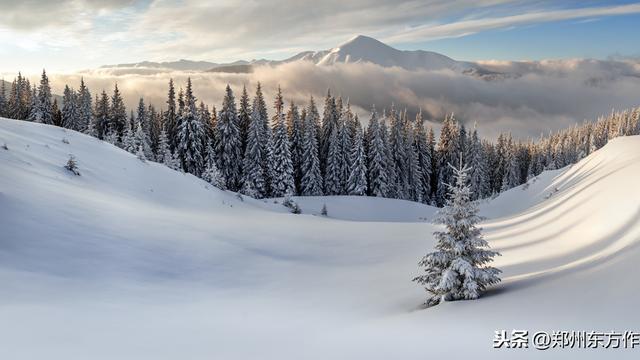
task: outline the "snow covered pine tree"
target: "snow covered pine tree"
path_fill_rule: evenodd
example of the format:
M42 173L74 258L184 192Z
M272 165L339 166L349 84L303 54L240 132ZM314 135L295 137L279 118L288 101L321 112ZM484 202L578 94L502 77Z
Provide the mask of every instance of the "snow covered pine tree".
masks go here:
M449 301L467 299L477 299L487 286L500 282L499 274L501 270L486 265L499 253L490 250L487 242L482 238L481 231L476 225L480 218L477 214L478 210L475 203L471 201L472 194L467 182L470 168L464 165L461 158L458 169L449 164L452 169L455 185L446 184L449 193L446 205L440 213L439 222L445 225L446 231L438 231L433 233L437 240L436 251L428 254L419 262L419 266L423 268L425 273L412 280L424 286L429 295L424 305L429 306L437 305L442 301Z

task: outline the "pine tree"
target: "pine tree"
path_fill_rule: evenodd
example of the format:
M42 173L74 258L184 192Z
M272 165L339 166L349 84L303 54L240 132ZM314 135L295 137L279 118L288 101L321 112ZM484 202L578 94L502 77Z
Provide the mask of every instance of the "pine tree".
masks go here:
M515 151L514 147L510 145L507 150L505 154L505 159L506 169L504 177L502 183L501 191L505 191L519 185L520 170Z
M276 114L274 117L273 140L273 152L271 166L271 192L273 197L282 197L294 194L295 188L293 176L293 167L291 158L289 138L287 132L283 111L283 103L280 88L278 88L278 93L276 97L275 106Z
M173 79L169 79L169 86L166 104L167 104L167 109L164 113L164 124L166 135L169 140L169 145L171 150L174 150L176 148L178 139L177 132L178 127L177 120L176 97L174 84Z
M339 130L338 135L338 162L340 185L340 190L339 195L347 194L347 186L350 173L350 166L351 162L350 156L352 148L352 139L349 133L346 119L341 120L338 125Z
M438 185L437 181L439 172L437 157L435 146L435 135L432 127L430 127L427 136L427 145L428 153L430 157L431 161L431 174L430 178L431 182L431 191L429 197L429 204L436 204L434 199L437 191Z
M358 126L355 131L352 148L350 156L350 174L348 179L347 192L350 195L366 195L367 189L367 177L366 156L364 152L363 139L363 130Z
M43 70L38 91L39 120L39 122L50 125L54 124L53 117L51 88L50 87L48 78L45 70Z
M136 140L137 144L142 146L142 149L146 158L150 160L154 158L152 147L151 136L151 118L143 98L140 98L138 107L137 112L136 121Z
M406 161L407 156L406 151L402 120L401 119L393 107L392 107L388 117L391 129L390 128L389 141L390 165L389 172L390 176L389 180L391 195L396 198L402 199L406 199L407 197L406 191L408 187L406 183L408 178L408 171Z
M153 153L153 157L157 160L157 157L160 140L160 135L164 127L163 122L164 114L158 113L153 105L149 105L147 112L149 120L149 132L151 148Z
M325 186L325 195L338 195L342 193L343 189L343 185L342 178L343 168L341 165L341 158L342 158L340 142L340 128L334 127L330 136L327 142L329 144L329 148L326 163L325 178L324 176Z
M92 96L84 81L82 77L79 89L77 93L77 105L78 127L79 131L87 132L87 130L91 123L94 122L94 118L92 100Z
M300 114L296 105L292 101L287 114L287 130L291 147L291 156L296 193L299 191L302 177L302 171L301 167L303 154L303 126Z
M35 122L37 123L41 123L42 121L42 117L40 113L39 100L37 96L37 90L35 86L34 85L32 92L30 110L29 117L28 115L27 121Z
M135 134L133 130L129 124L127 122L126 126L126 129L123 136L122 135L121 145L122 149L133 154L135 154L136 153L138 149L135 138ZM116 132L112 132L113 135Z
M244 154L246 150L248 129L250 125L252 112L250 105L249 97L245 86L243 86L242 94L239 103L238 116L240 136L242 145L241 149L241 153Z
M421 109L416 116L416 119L414 125L414 132L415 136L414 141L414 145L417 157L417 163L420 173L419 181L422 192L420 196L421 201L429 204L431 195L431 177L433 164L432 163L432 152L429 146L427 135L425 131L424 122Z
M7 97L6 90L6 84L4 80L4 78L3 78L1 79L0 80L0 117L2 117L6 116L6 111L7 104L6 95Z
M174 170L182 171L182 167L179 159L176 154L171 151L168 138L166 132L163 128L160 133L159 139L159 143L156 157L157 161Z
M95 117L93 116L91 116L90 121L87 126L87 127L84 131L84 133L90 136L95 137L97 138L98 136L97 126Z
M149 118L146 105L145 106L144 99L141 97L139 100L135 119L141 124L143 131L148 134L147 135L149 138Z
M437 206L443 206L446 200L447 187L443 185L452 183L453 177L453 173L451 169L448 165L450 163L456 163L456 159L459 153L459 133L458 126L453 115L445 117L437 149L438 166L438 186L436 190L435 202Z
M499 275L501 271L488 265L498 253L490 250L487 242L482 238L481 229L476 226L480 219L476 205L471 201L472 193L467 183L470 167L464 167L461 158L457 168L452 167L455 183L447 186L449 192L445 207L441 212L439 220L445 227L445 231L433 232L437 242L436 251L428 254L419 262L419 266L423 268L425 274L415 277L414 281L424 286L429 295L425 303L429 307L444 301L468 299L476 299L487 287L500 281Z
M314 117L318 116L313 97L311 97L303 119L304 132L303 135L303 152L301 166L301 171L302 175L300 187L300 194L304 196L319 196L323 194L323 182L322 175L320 171L320 163L318 155L318 146L317 127Z
M263 198L266 194L266 181L263 166L263 150L261 142L263 131L263 123L258 108L254 108L252 113L251 118L247 132L246 145L243 162L243 178L241 192L246 195L258 199Z
M103 140L111 144L116 146L120 146L120 145L117 132L109 128L108 128L104 135L104 136Z
M252 105L252 117L256 118L251 121L259 121L262 125L262 132L260 136L260 140L262 164L262 168L266 183L264 196L266 197L270 195L271 166L272 144L272 139L271 129L269 125L269 121L266 104L261 88L260 82L257 83L255 96Z
M25 78L21 77L23 76L19 72L17 78L13 82L11 86L11 90L9 96L8 105L8 109L7 113L8 117L19 120L25 120L28 116L28 106L30 104L26 102L27 98L26 93L30 93L30 88L27 86Z
M137 158L143 162L146 162L147 158L144 153L143 146L141 145L139 145L137 150L136 153Z
M337 127L338 123L338 114L335 100L331 95L330 90L328 90L325 100L321 127L321 131L319 135L319 155L322 173L326 176L327 161L329 154L330 142L330 138Z
M388 185L387 152L382 132L383 130L380 126L375 108L375 106L372 111L368 129L369 144L367 157L369 165L368 168L368 173L369 195L379 197L388 197Z
M58 103L56 98L55 97L52 106L52 110L53 118L52 116L53 121L53 125L60 126L62 126L62 114L58 106Z
M469 156L468 151L468 147L467 142L468 144L467 133L466 128L464 124L459 124L458 131L458 145L457 147L459 154L462 154L463 161L467 162L470 157Z
M204 155L203 142L206 136L203 125L198 116L195 97L192 91L191 79L189 78L187 82L187 86L184 101L184 109L180 118L178 132L178 141L176 151L182 165L183 170L196 176L201 176L205 166L203 156Z
M77 98L76 92L68 86L65 86L63 96L63 100L62 117L63 127L74 130L78 131L82 130L79 121L78 109Z
M116 130L112 130L109 120L110 103L106 92L103 90L99 99L96 98L95 110L96 126L99 138L104 139L109 132L113 133Z
M218 169L220 170L225 181L226 187L232 191L237 191L241 182L242 168L241 140L234 95L229 85L227 85L225 95L222 106L217 118L217 131L218 139L216 151Z
M349 140L349 149L351 149L354 140L356 135L356 133L359 123L357 115L352 112L349 100L347 100L347 104L342 113L342 117L344 122L344 126L346 127Z
M472 195L471 200L475 200L486 197L490 195L490 180L487 171L486 155L479 139L477 130L474 125L474 129L472 133L471 138L468 144L468 162L471 168L470 173L470 187Z
M116 84L114 88L114 92L111 99L111 103L109 111L109 124L110 128L114 131L120 136L122 135L126 128L127 121L127 117L126 108L119 90L117 84Z
M139 121L137 121L135 135L135 143L138 150L143 152L144 158L146 160L153 160L153 152L152 152L148 137L145 133L142 127L142 123Z
M169 161L172 155L171 152L168 139L166 133L166 132L163 128L160 133L158 146L156 154L156 158L157 162L165 164Z
M222 190L226 190L226 185L223 177L216 165L215 154L215 150L212 143L210 141L207 145L207 153L206 164L205 169L202 175L203 180Z
M419 160L418 149L416 145L415 126L406 119L406 112L405 114L404 126L405 126L404 134L405 154L406 158L405 163L407 179L402 183L406 185L405 193L406 199L418 202L422 202L423 191L422 187L423 183L422 168Z
M74 156L75 155L70 155L68 160L64 167L69 171L73 173L74 175L79 176L81 175L78 169L77 162Z

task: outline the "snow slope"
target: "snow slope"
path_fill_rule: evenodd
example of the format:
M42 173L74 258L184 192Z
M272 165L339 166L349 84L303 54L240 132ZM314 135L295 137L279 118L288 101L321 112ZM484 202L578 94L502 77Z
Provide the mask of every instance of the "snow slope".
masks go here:
M55 127L0 119L0 153L0 359L390 359L426 359L442 357L509 358L635 358L638 350L493 350L492 343L494 329L637 331L639 289L634 275L640 263L638 218L640 214L640 137L619 138L574 166L542 175L525 189L515 188L482 206L483 213L491 218L483 224L490 243L504 255L495 261L504 271L504 282L477 301L446 303L427 310L419 308L425 294L409 280L416 274L419 257L432 249L433 207L387 199L336 197L299 199L304 215L293 215L272 201L240 200L234 194L217 190L192 176L174 172L158 164L146 162L101 141ZM71 152L79 159L80 178L62 168ZM326 202L330 217L314 215Z
M308 196L304 197L293 197L300 207L304 214L321 215L322 205L326 205L328 218L353 221L374 222L420 222L431 221L436 215L437 208L410 201L390 199L373 199L368 197L354 196Z

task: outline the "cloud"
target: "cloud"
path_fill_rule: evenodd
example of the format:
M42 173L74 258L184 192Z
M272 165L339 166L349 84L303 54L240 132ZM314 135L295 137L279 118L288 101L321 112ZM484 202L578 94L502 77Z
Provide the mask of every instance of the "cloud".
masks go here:
M490 29L510 27L541 22L611 16L640 12L640 4L562 9L554 1L526 2L515 0L353 0L349 1L331 0L322 1L302 0L239 1L235 0L65 0L55 1L33 0L0 0L0 54L15 54L16 49L23 50L33 67L75 69L114 63L148 60L159 61L186 58L221 62L264 57L275 59L286 58L300 51L331 48L357 34L366 34L393 44L421 43L430 39L462 36ZM4 62L16 67L25 62L10 59Z
M131 5L134 0L68 0L52 1L30 0L14 1L16 0L0 0L0 28L5 28L24 31L32 31L45 28L60 27L77 27L79 23L86 21L88 17L97 15L101 10L111 10Z
M246 1L240 4L233 0L155 0L145 3L128 0L114 0L103 2L95 0L65 0L60 4L28 0L24 2L9 2L5 15L0 15L0 23L19 28L30 28L47 25L64 26L77 22L86 24L75 35L88 37L85 43L89 44L96 39L111 43L126 42L150 59L167 60L176 56L221 61L267 56L281 58L303 50L330 48L355 35L362 33L379 38L390 43L418 43L433 39L463 36L491 29L553 21L640 13L640 4L564 9L551 9L543 2L534 7L513 0L453 1L428 0L354 0L347 2L336 0L321 1L299 0ZM103 33L90 27L101 21L107 22L115 20L118 25L112 24ZM118 15L124 12L126 21L117 21Z
M412 42L452 37L457 37L469 35L483 31L499 28L504 28L535 23L549 22L573 19L581 19L595 17L624 15L640 13L640 4L628 4L615 6L579 8L573 9L553 10L535 11L521 14L498 17L487 17L476 19L470 19L441 24L430 24L419 26L385 37L384 40L391 42Z
M244 84L252 94L258 80L262 83L270 104L278 85L282 85L285 100L305 105L312 94L320 106L328 88L349 101L365 122L374 103L379 112L390 108L392 103L399 109L406 108L413 115L419 108L437 124L448 113L454 112L459 120L471 127L476 121L483 136L494 137L501 131L510 131L519 138L536 137L542 133L563 128L607 113L613 109L623 109L639 105L640 81L640 61L628 59L623 61L563 60L535 62L484 62L483 66L508 75L491 81L450 71L409 71L398 68L385 68L371 64L339 64L332 66L319 66L306 62L291 63L273 67L267 66L257 67L252 74L199 73L177 72L155 72L151 69L136 69L140 73L132 74L114 73L109 68L72 75L53 75L55 89L61 90L64 83L77 84L82 75L94 92L104 89L110 92L115 81L123 91L129 107L133 108L141 96L159 107L164 107L168 78L174 78L179 86L184 86L187 76L192 78L196 96L207 104L219 107L227 82L238 94Z

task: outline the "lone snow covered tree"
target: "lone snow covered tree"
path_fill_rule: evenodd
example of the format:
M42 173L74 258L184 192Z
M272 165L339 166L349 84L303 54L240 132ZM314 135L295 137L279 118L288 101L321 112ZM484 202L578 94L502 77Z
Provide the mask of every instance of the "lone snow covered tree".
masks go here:
M436 305L442 301L448 301L478 298L487 287L500 281L499 275L501 271L493 267L487 266L498 253L489 249L488 243L482 238L481 231L475 224L480 220L475 203L471 201L472 194L468 183L468 174L471 169L467 166L463 166L462 158L458 168L451 166L455 185L446 184L449 192L445 207L441 211L439 221L445 225L446 231L433 232L437 242L436 251L428 254L419 262L419 266L423 268L425 273L412 280L424 286L429 295L424 305L429 306Z
M68 160L64 167L69 171L73 173L74 175L79 176L80 176L80 172L78 170L77 162L75 159L74 155L70 155ZM6 145L5 143L5 147L6 149Z

